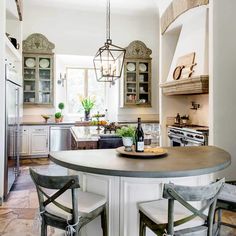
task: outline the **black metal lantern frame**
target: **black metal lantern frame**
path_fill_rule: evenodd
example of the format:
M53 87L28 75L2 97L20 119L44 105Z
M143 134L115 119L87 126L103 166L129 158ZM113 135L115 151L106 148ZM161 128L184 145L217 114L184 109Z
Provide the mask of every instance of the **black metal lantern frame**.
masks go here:
M107 18L106 22L107 30L107 39L104 45L105 46L100 47L97 52L93 60L96 77L97 81L100 82L110 82L112 83L117 79L121 77L124 61L126 50L123 48L112 44L112 40L110 38L110 0L107 0Z

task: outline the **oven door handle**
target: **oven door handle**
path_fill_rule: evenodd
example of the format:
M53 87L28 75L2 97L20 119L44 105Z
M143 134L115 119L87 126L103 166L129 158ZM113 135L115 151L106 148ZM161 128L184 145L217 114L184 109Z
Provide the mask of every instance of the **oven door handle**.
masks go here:
M195 144L199 146L202 146L205 145L201 142L196 141L192 140L184 140L187 142L185 144L191 143Z

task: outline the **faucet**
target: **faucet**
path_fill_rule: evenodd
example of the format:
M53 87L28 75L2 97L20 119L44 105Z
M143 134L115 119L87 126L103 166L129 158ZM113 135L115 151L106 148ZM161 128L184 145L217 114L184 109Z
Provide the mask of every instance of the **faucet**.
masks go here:
M200 104L197 103L193 101L191 102L192 106L190 109L197 110L200 108Z

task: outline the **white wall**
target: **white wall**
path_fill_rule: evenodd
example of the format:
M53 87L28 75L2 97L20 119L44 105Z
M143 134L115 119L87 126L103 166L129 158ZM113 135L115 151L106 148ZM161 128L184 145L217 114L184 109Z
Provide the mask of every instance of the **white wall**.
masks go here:
M181 21L183 22L178 42L172 62L168 76L167 81L173 81L173 72L177 64L178 58L191 52L195 52L195 62L198 64L194 68L195 71L193 75L204 75L208 74L208 54L206 53L208 50L208 46L206 43L208 39L208 31L207 33L208 27L208 9L205 7L199 7L199 9L196 8L187 13L183 15Z
M105 41L105 8L104 13L100 12L85 12L77 10L64 10L59 8L45 7L38 6L33 8L30 1L26 1L24 5L24 26L23 24L24 33L23 38L25 39L30 34L38 32L43 34L56 45L55 54L75 55L86 56L94 56L99 47L103 45ZM152 56L153 58L153 82L153 94L152 98L153 102L153 108L140 109L119 109L117 113L128 113L135 114L146 113L158 114L158 65L158 29L159 21L156 9L154 9L151 13L143 15L133 15L111 14L111 36L114 44L126 47L132 40L142 40L153 52ZM111 97L118 96L118 87L111 89ZM32 111L32 109L24 112L26 115L33 113L41 114L42 110ZM113 99L110 100L112 107L117 106L117 101Z
M236 20L235 8L236 9L236 0L219 1L211 0L210 5L211 8L210 15L210 78L212 78L210 85L210 110L211 118L210 122L211 138L210 143L223 148L231 154L232 160L231 166L223 172L223 175L230 179L236 179L236 134L236 124L235 126L236 108L235 104L236 98L236 79L235 75L236 63L236 49L235 45L236 39L236 29L233 24Z
M1 40L0 47L0 92L1 96L0 103L0 144L1 142L0 149L0 198L2 198L3 194L3 186L4 182L3 181L5 158L4 152L5 146L4 148L5 140L5 70L5 65L4 67L5 59L4 61L5 55L5 40ZM0 1L0 38L3 39L5 38L5 25L6 21L5 20L6 16L5 5L5 1Z

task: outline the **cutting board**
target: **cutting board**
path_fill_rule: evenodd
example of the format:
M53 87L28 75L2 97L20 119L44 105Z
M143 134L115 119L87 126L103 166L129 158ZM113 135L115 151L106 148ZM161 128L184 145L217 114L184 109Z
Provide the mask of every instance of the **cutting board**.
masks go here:
M183 66L187 67L192 66L195 62L195 52L193 52L182 56L178 58L177 63L176 67L177 66Z

